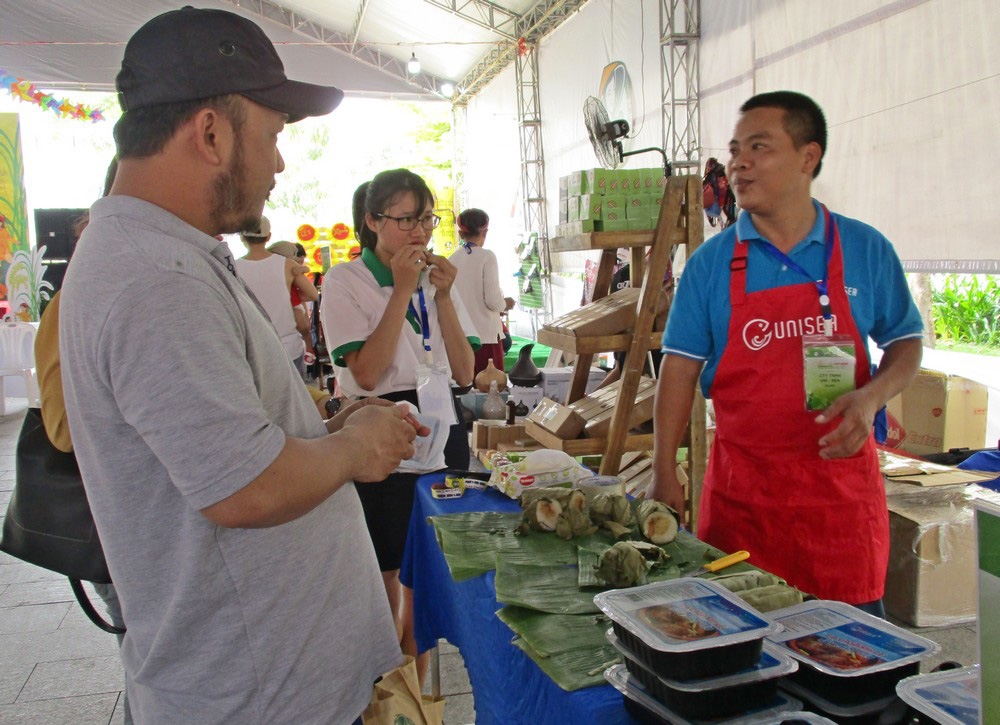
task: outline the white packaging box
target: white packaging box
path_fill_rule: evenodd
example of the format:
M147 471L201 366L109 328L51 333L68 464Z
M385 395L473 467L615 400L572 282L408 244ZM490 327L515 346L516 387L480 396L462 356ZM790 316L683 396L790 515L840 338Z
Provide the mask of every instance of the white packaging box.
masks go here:
M556 402L565 404L573 374L573 367L546 367L540 368L542 375L542 388L544 396ZM606 376L605 372L598 368L590 368L585 394L589 393L596 389Z
M523 404L527 406L529 411L534 409L544 396L543 388L539 386L529 387L515 386L511 385L509 392L509 399L514 401L519 404Z

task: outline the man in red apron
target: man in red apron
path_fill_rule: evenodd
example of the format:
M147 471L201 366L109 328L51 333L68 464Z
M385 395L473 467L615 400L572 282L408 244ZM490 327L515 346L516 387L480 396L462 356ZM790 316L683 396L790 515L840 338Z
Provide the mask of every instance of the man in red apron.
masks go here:
M731 143L727 172L742 212L737 224L701 246L686 265L664 337L664 358L657 391L653 496L682 511L684 496L673 469L699 375L705 394L714 400L717 428L701 499L697 536L725 551L750 550L753 564L779 575L804 592L880 610L889 546L885 495L871 431L875 413L915 377L921 358L922 323L908 291L899 260L888 241L872 227L833 213L811 198L810 189L826 148L826 127L822 112L811 99L791 91L757 95L744 104ZM872 378L867 350L869 336L885 350L878 372ZM822 376L805 372L817 363L825 365Z

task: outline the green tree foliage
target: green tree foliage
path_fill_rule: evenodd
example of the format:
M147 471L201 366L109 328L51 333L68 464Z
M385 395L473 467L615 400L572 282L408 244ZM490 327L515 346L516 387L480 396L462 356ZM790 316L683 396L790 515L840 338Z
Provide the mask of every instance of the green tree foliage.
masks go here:
M970 343L992 347L1000 347L1000 281L996 275L968 275L951 274L935 277L932 293L932 307L935 331L938 338L957 342Z

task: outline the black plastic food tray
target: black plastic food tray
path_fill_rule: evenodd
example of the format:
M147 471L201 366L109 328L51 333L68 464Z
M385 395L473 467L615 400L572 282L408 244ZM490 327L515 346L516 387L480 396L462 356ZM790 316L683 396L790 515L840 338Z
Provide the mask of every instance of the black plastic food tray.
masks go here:
M656 674L668 679L683 680L694 680L734 673L753 666L760 660L763 643L763 635L757 639L705 649L674 653L660 651L648 646L639 638L613 620L613 631L620 641L638 657L640 661Z
M628 714L636 721L642 725L673 725L670 721L662 718L651 710L627 696L623 696L625 709Z
M847 707L864 704L884 698L895 693L896 684L902 679L919 673L919 662L914 662L892 669L851 677L835 676L818 670L811 666L806 661L796 671L789 676L793 681L833 704Z
M766 680L749 682L726 687L698 692L690 692L672 688L639 663L633 661L627 657L623 657L627 669L653 696L679 715L693 719L711 719L734 714L762 707L775 698L780 677L776 677Z

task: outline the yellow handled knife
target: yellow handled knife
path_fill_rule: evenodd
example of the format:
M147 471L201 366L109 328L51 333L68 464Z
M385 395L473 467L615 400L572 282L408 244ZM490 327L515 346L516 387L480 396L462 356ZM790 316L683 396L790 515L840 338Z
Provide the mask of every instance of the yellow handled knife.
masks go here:
M682 575L682 578L687 577L694 577L709 573L716 572L735 564L746 560L750 557L750 553L744 549L711 562L697 569Z

